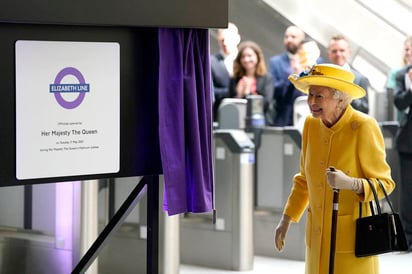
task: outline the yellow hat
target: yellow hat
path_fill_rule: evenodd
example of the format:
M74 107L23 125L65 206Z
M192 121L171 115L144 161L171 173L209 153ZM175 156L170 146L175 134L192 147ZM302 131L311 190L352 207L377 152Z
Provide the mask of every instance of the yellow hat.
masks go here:
M353 73L343 67L337 65L331 64L316 64L308 71L303 72L299 74L292 74L287 78L293 83L296 88L306 94L308 94L309 87L314 85L317 86L323 86L332 88L346 93L350 95L353 99L357 99L362 97L366 95L366 91L361 87L353 83L355 77Z

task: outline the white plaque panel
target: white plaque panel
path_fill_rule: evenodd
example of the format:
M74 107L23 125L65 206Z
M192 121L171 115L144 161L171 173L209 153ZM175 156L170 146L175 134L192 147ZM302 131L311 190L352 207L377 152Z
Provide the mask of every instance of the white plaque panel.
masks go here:
M53 177L86 175L118 172L120 165L120 47L119 43L98 42L39 41L18 40L15 45L16 75L16 178L20 180Z

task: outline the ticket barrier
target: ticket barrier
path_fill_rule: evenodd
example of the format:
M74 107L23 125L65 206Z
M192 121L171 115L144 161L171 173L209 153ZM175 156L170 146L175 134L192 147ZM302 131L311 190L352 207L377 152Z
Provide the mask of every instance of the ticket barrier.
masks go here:
M399 184L401 179L400 176L400 167L398 151L396 150L395 143L396 134L400 124L396 121L385 121L379 123L381 128L384 139L385 147L386 151L387 161L391 168L391 174L393 179L397 185L393 191L389 196L390 199L395 211L399 212L399 195L400 197L399 188Z
M287 243L283 252L279 253L275 249L273 241L274 232L274 228L281 218L284 206L286 202L290 192L294 175L299 171L301 138L301 135L298 129L294 127L266 127L261 130L260 136L254 136L258 139L254 142L260 144L256 149L256 185L255 187L256 195L255 199L256 203L254 214L254 232L255 254L265 256L273 256L298 260L303 260L305 255L305 247L304 243L306 218L305 214L298 224L292 223L287 236Z
M218 113L218 129L245 129L245 120L247 108L247 100L239 98L224 98L219 106Z
M213 224L213 213L201 214L187 214L180 219L180 241L181 263L229 270L244 271L251 270L253 266L254 249L253 244L253 187L254 153L254 144L243 130L221 130L214 131L215 197L216 220Z

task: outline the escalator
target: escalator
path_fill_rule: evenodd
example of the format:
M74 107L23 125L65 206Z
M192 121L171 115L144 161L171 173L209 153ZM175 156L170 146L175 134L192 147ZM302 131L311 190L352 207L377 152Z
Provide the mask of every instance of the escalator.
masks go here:
M242 40L252 40L258 43L262 48L266 61L272 56L283 52L283 35L287 26L294 24L301 28L308 36L317 41L321 49L321 56L327 61L326 50L330 37L341 33L350 40L352 52L351 65L367 77L371 82L370 100L371 110L370 114L380 121L390 120L394 119L393 115L389 115L392 111L385 87L387 77L391 69L402 66L402 57L403 43L409 31L408 27L412 24L412 0L383 0L379 1L365 0L340 1L314 0L309 1L297 0L286 1L272 0L229 0L229 21L233 22L238 26ZM215 30L211 30L211 53L218 51L218 47Z

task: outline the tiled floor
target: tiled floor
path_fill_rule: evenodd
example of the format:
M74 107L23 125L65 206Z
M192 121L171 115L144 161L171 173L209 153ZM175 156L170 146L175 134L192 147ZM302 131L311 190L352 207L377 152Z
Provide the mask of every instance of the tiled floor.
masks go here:
M258 256L254 258L254 266L253 270L240 272L238 271L221 270L217 269L202 267L187 265L181 265L180 270L180 274L216 274L239 273L265 274L272 273L304 274L304 261L295 261L283 259ZM394 253L390 254L380 255L380 274L412 274L412 253L404 254L406 253Z

